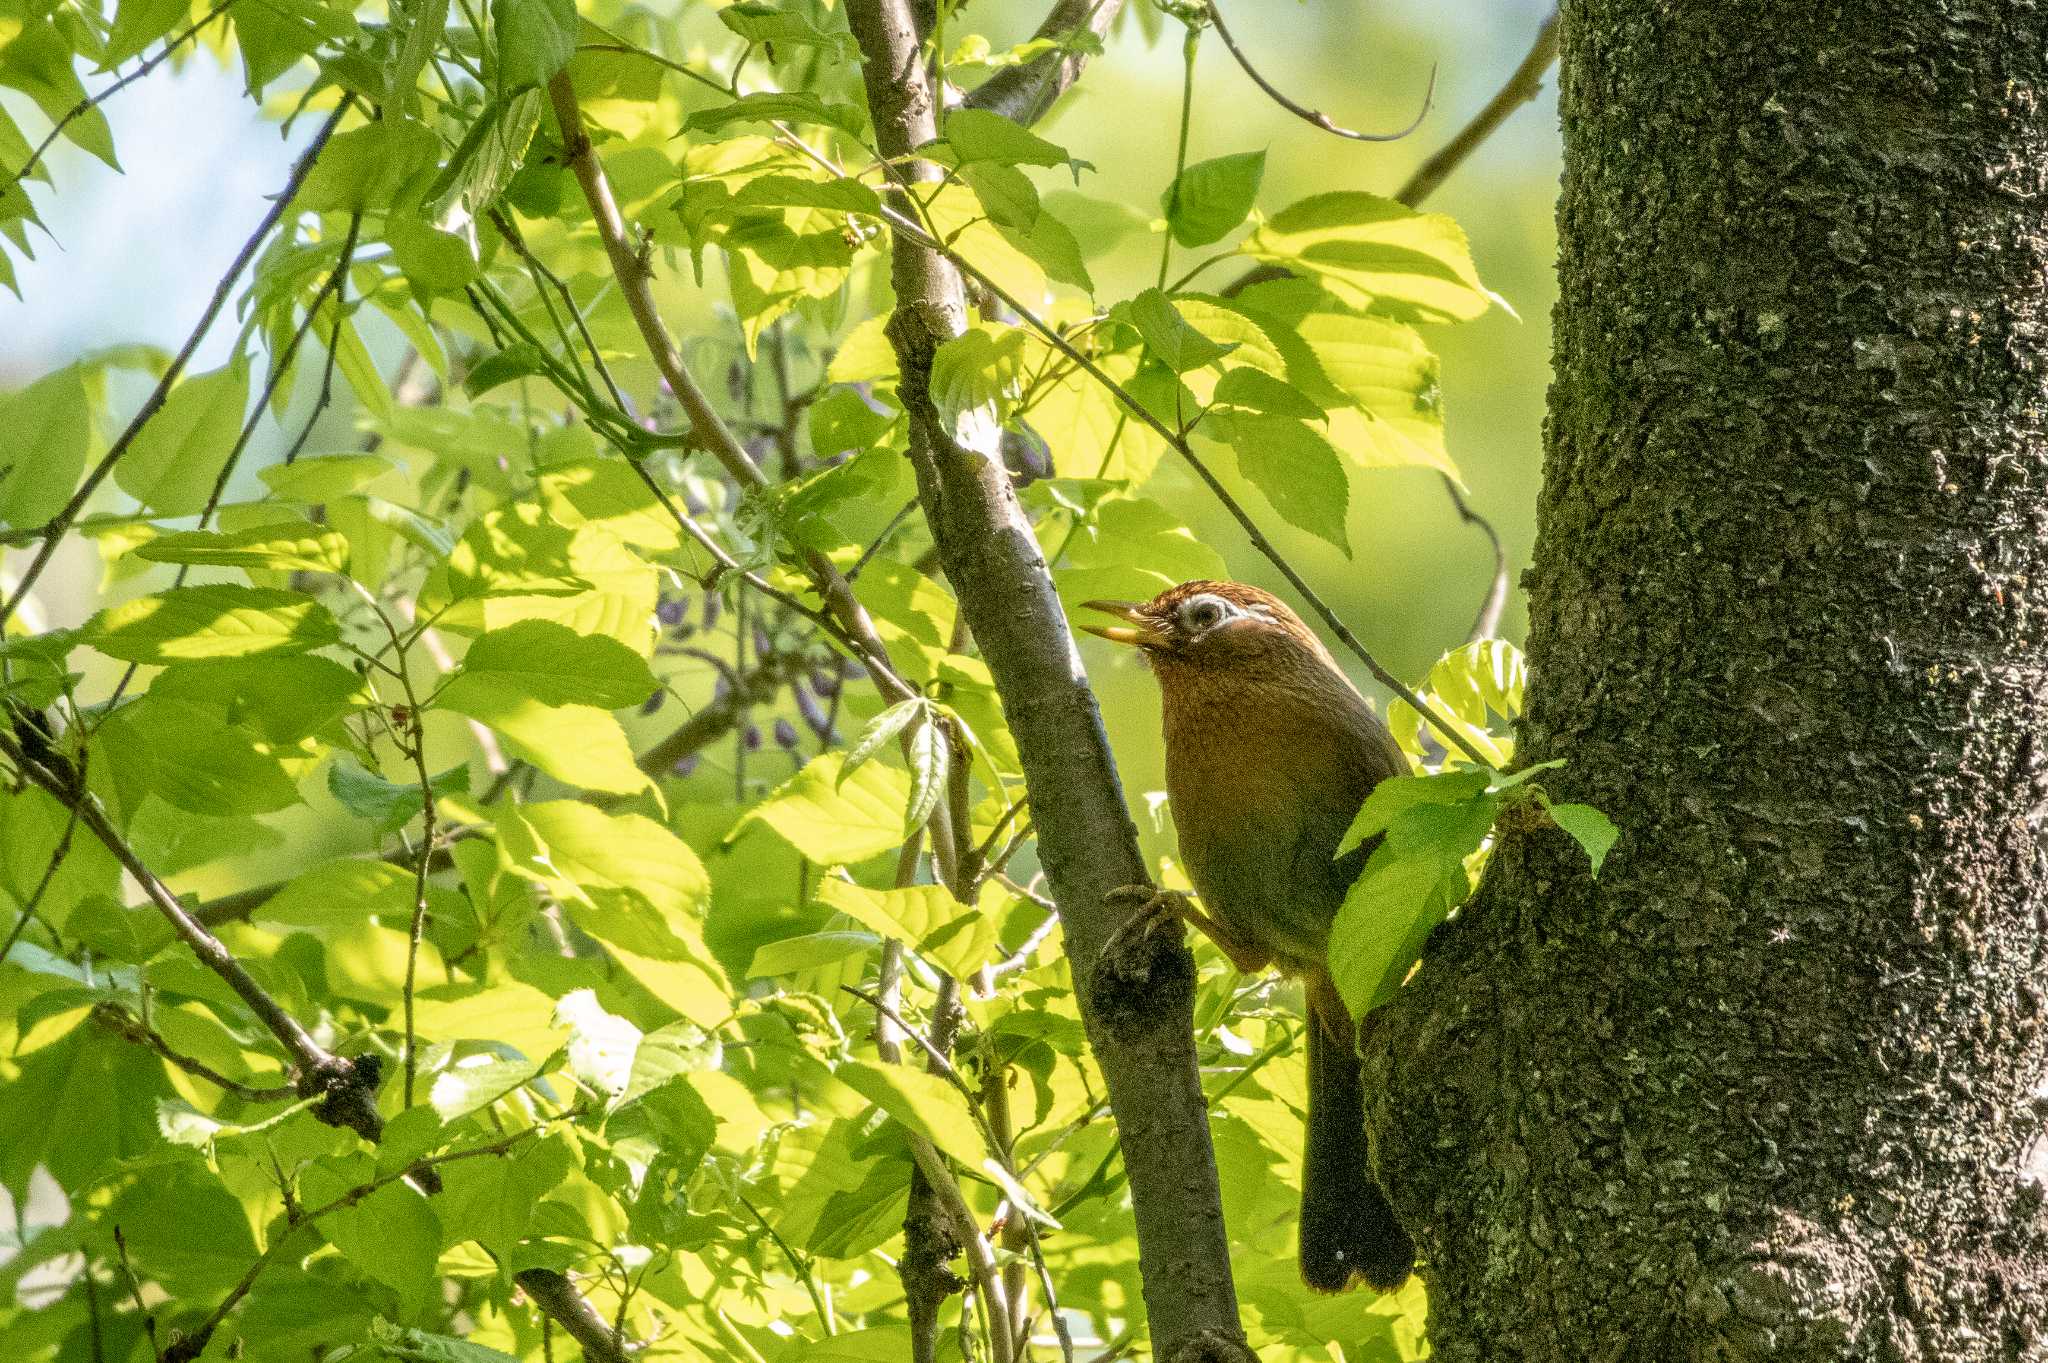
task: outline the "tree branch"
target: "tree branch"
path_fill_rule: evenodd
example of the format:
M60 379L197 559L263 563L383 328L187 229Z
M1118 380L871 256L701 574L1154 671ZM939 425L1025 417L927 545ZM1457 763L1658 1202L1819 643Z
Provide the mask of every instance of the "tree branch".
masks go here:
M1116 925L1108 891L1147 878L1097 707L1039 547L1002 463L997 429L984 411L947 423L928 393L933 353L965 327L965 299L958 270L914 225L902 189L894 188L892 270L898 307L888 329L901 369L899 394L910 420L910 451L923 507L949 580L994 679L1016 738L1036 817L1042 858L1062 915L1080 1005L1110 1090L1132 1182L1146 1303L1162 1357L1205 1333L1242 1341L1216 1171L1202 1104L1192 1033L1192 967L1184 948L1173 948L1144 1008L1106 1018L1097 1007L1093 986L1101 948ZM864 56L863 77L882 156L902 159L937 134L937 107L906 0L849 0L847 17ZM929 179L935 168L907 159L905 173Z
M290 1085L255 1087L230 1078L202 1062L175 1051L160 1035L118 1005L103 1002L94 1006L91 1015L94 1020L129 1041L146 1047L168 1063L248 1102L277 1102L296 1096L296 1089Z
M997 71L964 99L965 106L996 113L1023 125L1035 124L1079 77L1087 61L1086 52L1067 48L1064 39L1083 30L1099 41L1106 36L1122 8L1123 0L1059 0L1033 36L1061 45L1022 64Z
M628 1363L628 1356L623 1339L577 1290L566 1274L554 1269L534 1268L519 1271L514 1278L540 1310L557 1323L583 1348L586 1363Z
M1554 8L1539 28L1525 56L1503 86L1473 118L1438 151L1426 160L1394 196L1400 202L1413 209L1435 191L1489 135L1522 105L1535 99L1541 89L1543 77L1557 58L1560 13Z
M195 954L245 1002L293 1059L297 1092L303 1097L323 1096L314 1114L329 1125L351 1128L374 1143L381 1135L383 1123L374 1101L378 1068L373 1059L351 1060L328 1053L254 978L224 944L201 924L139 857L110 822L94 797L69 773L60 773L25 754L11 733L0 733L0 750L21 774L76 813L81 824L107 848Z
M288 182L220 280L199 321L135 416L55 517L42 528L42 543L13 592L0 607L0 629L9 620L45 570L57 547L91 496L113 471L141 431L162 407L223 306L237 281L291 205L326 144L354 104L354 94L346 94L295 164Z

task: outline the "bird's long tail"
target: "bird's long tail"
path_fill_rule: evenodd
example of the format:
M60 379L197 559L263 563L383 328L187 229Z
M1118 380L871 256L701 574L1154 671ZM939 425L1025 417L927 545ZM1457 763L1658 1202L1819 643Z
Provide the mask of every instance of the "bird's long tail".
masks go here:
M1369 1149L1364 1124L1363 1090L1349 1016L1326 979L1309 981L1308 1039L1309 1093L1300 1218L1299 1264L1307 1286L1323 1292L1344 1292L1358 1277L1382 1292L1399 1287L1412 1272L1415 1245L1395 1219L1388 1201L1369 1171Z

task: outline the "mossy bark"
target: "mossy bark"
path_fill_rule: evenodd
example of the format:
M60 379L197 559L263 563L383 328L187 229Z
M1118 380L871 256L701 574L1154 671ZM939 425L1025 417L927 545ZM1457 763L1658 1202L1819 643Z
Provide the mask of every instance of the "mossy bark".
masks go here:
M2048 1179L2044 823L2048 815L2048 395L2042 387L2048 332L2048 12L2031 5L1919 0L1843 5L1576 0L1565 7L1561 95L1565 148L1556 362L1531 601L1526 759L1567 758L1551 789L1611 813L1624 834L1597 883L1570 841L1547 829L1508 836L1476 901L1445 930L1374 1038L1368 1084L1381 1178L1424 1250L1438 1358L1448 1363L1646 1359L2014 1360L2048 1358Z

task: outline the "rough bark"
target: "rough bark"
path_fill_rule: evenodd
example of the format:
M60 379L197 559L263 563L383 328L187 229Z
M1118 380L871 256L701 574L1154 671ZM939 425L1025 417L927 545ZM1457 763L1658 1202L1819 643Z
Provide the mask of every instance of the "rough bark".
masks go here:
M1135 1209L1144 1292L1155 1357L1245 1358L1219 1190L1192 1035L1192 964L1183 947L1160 953L1142 1004L1105 1020L1090 988L1101 949L1119 919L1107 892L1148 879L1098 709L1030 522L1015 498L994 424L976 412L949 423L934 408L927 391L933 352L965 328L965 299L959 275L943 257L899 232L891 248L897 305L888 330L902 369L899 393L912 424L910 455L944 570L998 689L1024 768L1039 852L1055 902L1092 1047L1107 1084ZM863 52L866 88L881 153L898 158L937 135L937 114L908 0L848 0L848 19Z
M2043 726L2048 447L2043 387L2048 11L1947 0L1827 6L1579 0L1566 6L1561 96L1565 138L1556 370L1531 598L1526 759L1568 758L1551 787L1615 815L1625 834L1597 884L1561 834L1537 830L1508 837L1475 904L1444 931L1375 1039L1372 1123L1383 1173L1427 1258L1436 1356L1448 1363L1625 1359L2039 1360L2048 1349L2048 1254L2042 1209Z

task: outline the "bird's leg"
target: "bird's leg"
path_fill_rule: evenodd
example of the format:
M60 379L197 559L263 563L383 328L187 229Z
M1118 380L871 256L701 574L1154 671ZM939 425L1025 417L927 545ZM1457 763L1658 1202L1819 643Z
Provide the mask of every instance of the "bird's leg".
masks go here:
M1177 919L1197 928L1217 946L1241 973L1257 974L1273 963L1271 954L1236 937L1211 915L1198 908L1186 893L1139 883L1112 890L1105 897L1109 903L1133 903L1135 910L1112 934L1102 951L1105 958L1130 952L1168 922Z

